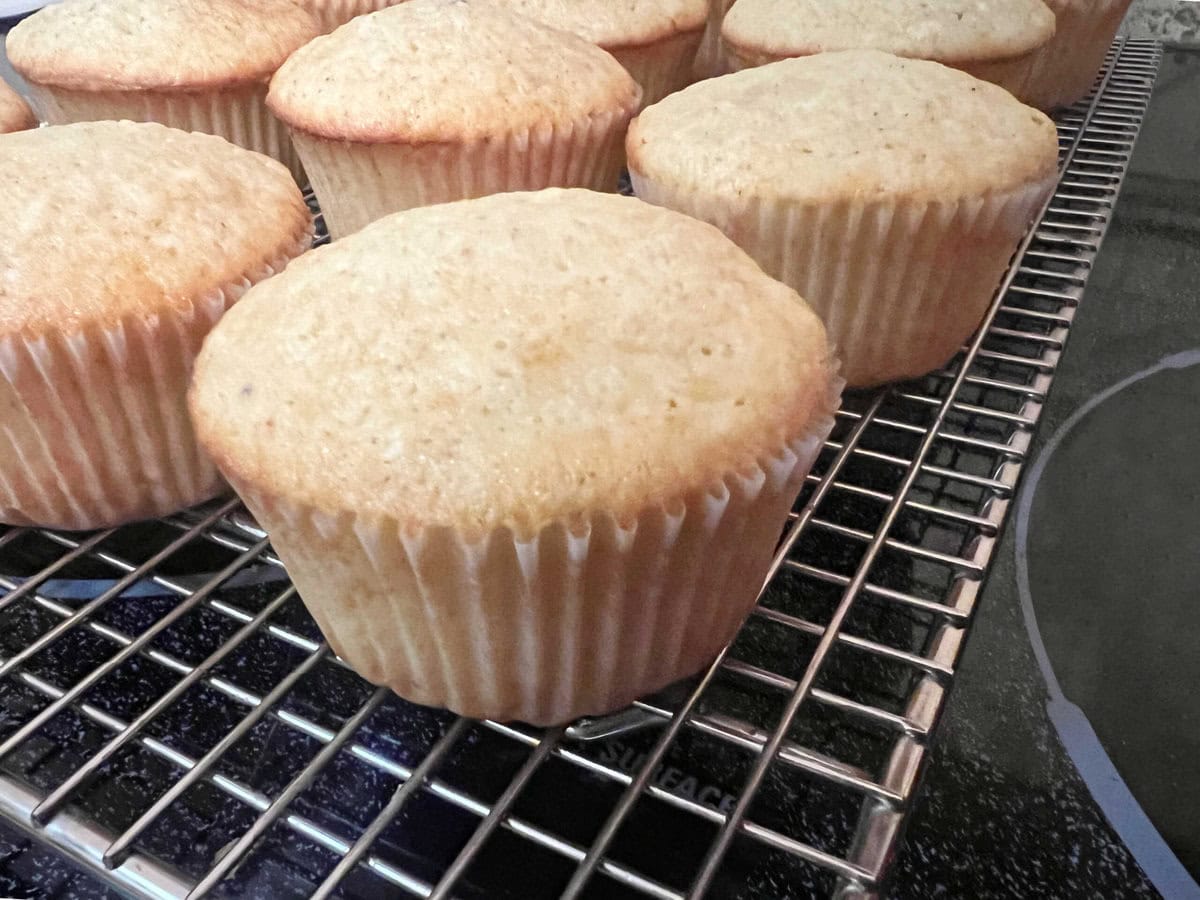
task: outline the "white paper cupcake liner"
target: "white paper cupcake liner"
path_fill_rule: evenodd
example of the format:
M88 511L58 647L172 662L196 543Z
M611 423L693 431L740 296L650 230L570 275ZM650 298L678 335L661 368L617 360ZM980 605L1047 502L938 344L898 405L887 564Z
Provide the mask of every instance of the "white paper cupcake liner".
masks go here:
M1105 56L1130 5L1131 0L1047 0L1047 4L1056 14L1056 32L1054 37L1035 54L1024 101L1045 111L1071 105L1087 96L1104 61Z
M725 16L735 0L709 0L709 13L706 27L693 64L693 80L701 80L727 73L730 69L721 35L721 27Z
M977 78L990 82L1006 89L1018 99L1026 103L1031 103L1033 96L1031 87L1035 63L1039 59L1042 47L1033 51L1010 58L989 61L951 64Z
M634 112L634 108L593 116L559 129L551 125L502 137L458 143L360 143L330 140L296 130L292 134L333 239L343 237L386 215L406 209L503 192L537 190L548 187L583 187L601 191L615 191L624 159L623 137Z
M669 94L680 90L692 81L696 56L704 34L702 29L673 35L663 40L637 47L614 48L609 51L625 68L643 89L641 108L654 104Z
M404 0L301 0L301 5L315 15L324 33L330 32L358 16L378 11L397 4Z
M643 200L680 211L716 225L760 264L764 271L795 289L820 315L842 360L842 373L850 386L863 387L922 375L945 364L976 328L1020 239L1054 185L1056 175L1006 191L955 201L851 200L822 204L802 204L755 199L734 205L723 199L672 189L631 170L634 193Z
M271 157L286 165L300 184L304 182L303 171L285 126L268 110L266 103L267 83L256 83L223 89L190 92L176 91L83 91L36 84L30 84L31 97L41 118L53 125L96 120L128 120L142 122L155 122L186 131L215 134L245 148Z
M7 412L0 433L0 522L83 530L168 514L221 493L225 488L217 470L197 445L184 403L194 361L202 342L217 320L251 285L274 274L308 247L312 238L307 232L290 251L229 284L163 310L72 330L0 336L0 401Z
M365 678L415 702L446 707L467 716L550 724L614 710L703 668L734 635L756 600L788 513L832 425L833 396L809 431L743 469L665 502L651 504L629 522L601 510L576 522L555 521L528 535L504 527L473 537L446 527L408 527L395 520L326 513L259 490L228 473L236 489L269 534L311 613L334 650Z

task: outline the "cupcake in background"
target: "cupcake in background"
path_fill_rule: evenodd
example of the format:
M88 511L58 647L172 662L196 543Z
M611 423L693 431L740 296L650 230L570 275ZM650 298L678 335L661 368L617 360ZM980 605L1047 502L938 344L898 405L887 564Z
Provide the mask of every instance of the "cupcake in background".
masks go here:
M39 123L28 105L17 92L12 89L5 81L0 80L0 134L15 132L35 127Z
M550 724L617 709L708 664L755 604L789 511L832 424L840 387L821 323L802 301L708 224L616 194L553 189L497 195L401 212L306 256L278 277L252 289L209 336L198 362L189 403L199 438L266 530L329 644L362 676L411 700L472 716Z
M1028 102L1045 111L1072 105L1088 95L1103 64L1107 53L1130 6L1132 0L1046 0L1057 19L1056 35L1035 56L1030 82Z
M274 76L268 97L269 108L289 126L334 240L394 211L494 193L567 185L615 191L623 160L623 136L640 103L641 88L609 53L587 41L513 12L496 3L455 0L410 0L397 6L358 18L298 50Z
M498 0L510 9L554 27L574 33L596 44L613 55L631 74L643 90L642 105L649 105L692 82L692 66L708 20L706 0L571 0Z
M1026 103L1032 99L1031 82L1035 61L1055 32L1055 16L1043 0L974 0L970 4L957 0L739 0L725 18L721 30L722 49L732 71L786 59L852 49L874 49L907 58L930 60L965 71L976 77L999 85Z
M184 130L211 133L281 161L300 179L301 170L285 128L268 112L265 101L269 78L290 53L320 33L315 19L292 0L67 0L46 7L15 26L7 38L7 52L14 69L26 79L39 117L52 124L99 120L153 121Z
M765 271L797 290L823 318L851 386L865 386L922 375L946 363L979 324L1014 249L1056 182L1058 142L1053 122L999 87L933 62L903 59L876 51L844 51L785 60L695 84L644 110L630 127L626 150L636 195L715 224L758 261Z
M83 530L165 515L225 491L214 464L197 447L185 409L185 393L197 351L212 326L249 286L281 270L311 244L312 219L293 178L281 164L210 135L183 132L152 123L89 122L0 135L0 178L3 182L7 232L0 246L0 406L5 412L0 438L0 522Z

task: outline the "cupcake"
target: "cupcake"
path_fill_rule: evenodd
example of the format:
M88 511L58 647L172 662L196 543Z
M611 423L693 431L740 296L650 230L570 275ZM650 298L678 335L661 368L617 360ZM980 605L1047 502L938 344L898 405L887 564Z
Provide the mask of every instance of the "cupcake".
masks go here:
M1088 95L1107 53L1128 10L1131 0L1045 0L1057 18L1056 36L1036 53L1033 62L1027 101L1041 109L1049 110L1072 105Z
M185 394L195 356L208 330L247 287L279 270L309 246L312 220L294 181L282 165L210 135L184 133L155 124L93 122L25 131L0 137L0 168L5 186L6 236L0 248L0 405L5 410L0 442L0 522L70 529L90 529L169 513L216 495L224 489L216 470L196 445L185 409Z
M886 0L739 0L724 19L720 35L731 69L738 70L784 59L840 50L875 49L903 57L940 62L1006 88L1019 99L1027 100L1034 59L1055 33L1055 16L1042 0Z
M330 646L363 676L419 703L444 706L464 715L547 724L612 710L704 667L731 638L755 602L787 514L832 423L837 387L823 327L802 301L706 224L619 195L555 189L499 195L396 213L306 257L248 294L208 337L197 365L189 403L199 438L266 530Z
M495 3L458 0L410 0L395 7L356 19L296 52L273 78L267 103L288 124L335 240L386 214L408 208L500 192L568 185L615 191L623 160L622 140L629 120L638 108L641 92L635 81L612 56L586 40L526 18Z
M47 7L18 24L8 35L7 50L13 67L28 81L35 108L50 125L95 120L153 121L184 130L212 133L281 161L299 178L301 170L285 130L267 110L265 101L268 79L291 52L320 33L314 18L289 0L67 0Z
M646 109L631 125L627 142L630 173L637 196L713 223L752 255L767 272L795 288L822 315L850 385L863 386L924 374L944 364L979 323L1013 250L1055 183L1058 147L1054 123L998 87L937 63L904 59L870 50L821 54L769 64L696 84Z
M613 55L631 74L643 90L643 105L649 105L692 82L692 68L707 22L707 0L627 0L619 3L612 0L501 0L505 6L553 27L574 33L596 44Z
M25 101L0 78L0 134L34 128L38 121Z

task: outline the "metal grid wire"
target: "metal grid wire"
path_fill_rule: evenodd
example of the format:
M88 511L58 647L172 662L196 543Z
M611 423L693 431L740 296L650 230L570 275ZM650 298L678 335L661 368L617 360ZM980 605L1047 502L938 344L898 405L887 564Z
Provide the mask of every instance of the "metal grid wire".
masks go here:
M1148 102L1160 52L1155 43L1117 42L1092 97L1058 117L1063 170L1059 188L1019 252L977 336L949 367L920 381L850 396L780 545L768 585L741 633L702 677L610 717L549 731L462 718L411 705L358 679L326 647L265 539L236 502L223 502L163 520L86 535L9 527L0 541L0 813L134 895L154 897L247 896L375 897L386 891L423 897L686 897L871 896L881 892L962 648L984 575Z

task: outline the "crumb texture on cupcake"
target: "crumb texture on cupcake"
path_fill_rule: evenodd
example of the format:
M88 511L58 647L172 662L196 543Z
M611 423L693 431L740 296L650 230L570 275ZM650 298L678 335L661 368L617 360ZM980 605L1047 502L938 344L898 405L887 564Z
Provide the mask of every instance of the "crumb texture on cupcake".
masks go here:
M283 277L258 286L226 319L204 349L191 402L206 444L227 471L260 488L330 512L342 510L473 531L508 526L524 531L597 508L628 516L650 502L706 483L753 461L760 449L780 447L827 404L829 359L823 330L813 314L712 227L628 198L577 191L547 190L423 208L392 216L299 261ZM613 264L635 254L639 265Z
M806 202L887 196L949 201L1009 189L1053 172L1058 160L1055 125L1044 115L1015 101L1004 89L935 63L902 59L881 52L865 50L821 54L747 70L690 87L645 110L631 125L626 145L632 170L656 181L740 201L766 197Z
M669 38L682 32L698 31L704 28L707 20L707 0L495 0L503 6L557 28L574 33L608 50L645 45Z
M161 311L174 302L186 303L205 290L231 283L290 249L310 228L310 214L296 186L278 163L213 136L179 131L156 124L94 122L19 133L0 138L0 171L5 172L5 200L11 214L0 256L4 278L0 285L0 328L8 334L52 327L64 330L102 320Z
M273 78L268 100L272 110L292 127L324 138L365 142L439 143L484 139L529 130L575 125L582 119L637 107L641 89L617 61L592 43L481 0L409 0L387 10L354 19L332 34L316 39L292 55Z
M37 124L37 120L29 106L7 83L0 79L0 134L13 132L32 128Z
M876 49L907 57L934 60L948 64L1003 60L1028 53L1051 39L1055 28L1054 15L1042 0L738 0L724 19L721 38L748 65L758 65L771 60L848 49Z
M12 28L5 47L14 68L30 81L49 86L79 90L156 90L213 88L266 80L293 51L320 33L314 17L291 0L68 0L46 7Z

